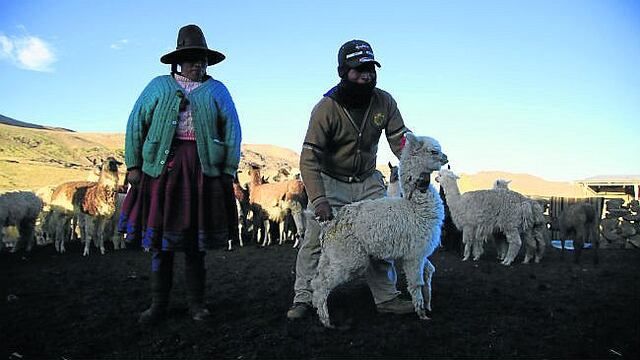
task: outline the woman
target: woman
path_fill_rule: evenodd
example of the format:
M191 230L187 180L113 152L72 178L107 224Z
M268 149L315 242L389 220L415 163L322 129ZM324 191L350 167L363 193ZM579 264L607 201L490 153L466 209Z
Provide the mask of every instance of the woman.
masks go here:
M240 158L241 131L235 106L226 87L206 74L206 67L224 61L225 55L208 48L202 30L197 25L187 25L179 30L176 50L161 57L161 63L171 64L171 75L158 76L149 83L135 104L128 121L125 144L125 160L128 172L127 179L132 186L124 201L119 224L120 231L126 233L128 241L141 242L143 247L152 252L151 273L152 305L140 315L139 322L143 324L156 323L165 317L172 283L174 252L182 250L185 254L185 280L191 317L196 321L206 320L210 315L204 304L205 273L204 260L206 249L224 245L238 227L232 183Z

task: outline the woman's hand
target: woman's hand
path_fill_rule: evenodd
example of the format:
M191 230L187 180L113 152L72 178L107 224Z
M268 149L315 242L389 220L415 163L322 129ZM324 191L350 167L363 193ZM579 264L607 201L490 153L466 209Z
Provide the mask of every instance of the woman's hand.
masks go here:
M130 168L132 169L128 169L126 176L126 182L128 182L132 186L136 186L139 184L141 177L141 170L138 168Z

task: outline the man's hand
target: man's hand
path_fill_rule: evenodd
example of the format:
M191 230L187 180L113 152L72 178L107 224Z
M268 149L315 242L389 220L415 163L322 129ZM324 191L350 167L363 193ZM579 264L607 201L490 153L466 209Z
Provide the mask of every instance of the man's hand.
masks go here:
M139 184L141 177L141 170L138 168L132 168L127 171L126 177L126 181L132 186L136 186Z
M316 218L319 222L323 222L331 220L334 218L333 216L331 207L327 201L322 201L315 206L315 214Z

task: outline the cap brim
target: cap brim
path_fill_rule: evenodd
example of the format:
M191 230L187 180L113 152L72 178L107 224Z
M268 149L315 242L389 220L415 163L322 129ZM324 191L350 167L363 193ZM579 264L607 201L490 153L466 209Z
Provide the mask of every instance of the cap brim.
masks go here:
M160 61L165 64L179 64L184 59L185 55L192 54L199 51L201 52L204 51L207 56L208 66L216 64L222 61L226 58L224 54L210 49L204 49L200 47L183 47L185 48L178 49L162 56Z
M349 68L355 68L364 64L370 63L374 63L379 69L381 67L380 63L373 59L369 58L362 58L360 59L347 61L346 63Z

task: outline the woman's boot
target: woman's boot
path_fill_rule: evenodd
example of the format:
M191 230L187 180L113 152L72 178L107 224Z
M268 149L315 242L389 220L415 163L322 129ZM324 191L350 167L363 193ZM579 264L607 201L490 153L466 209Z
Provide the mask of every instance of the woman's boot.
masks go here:
M152 271L150 276L152 300L151 306L141 313L138 322L143 325L153 325L165 319L169 300L169 296L172 285L173 271L173 252L168 252L163 251L152 254Z
M189 306L190 315L194 321L204 321L210 319L211 314L205 306L204 299L204 293L206 278L206 271L204 265L204 260L205 252L201 251L185 253L185 281Z

